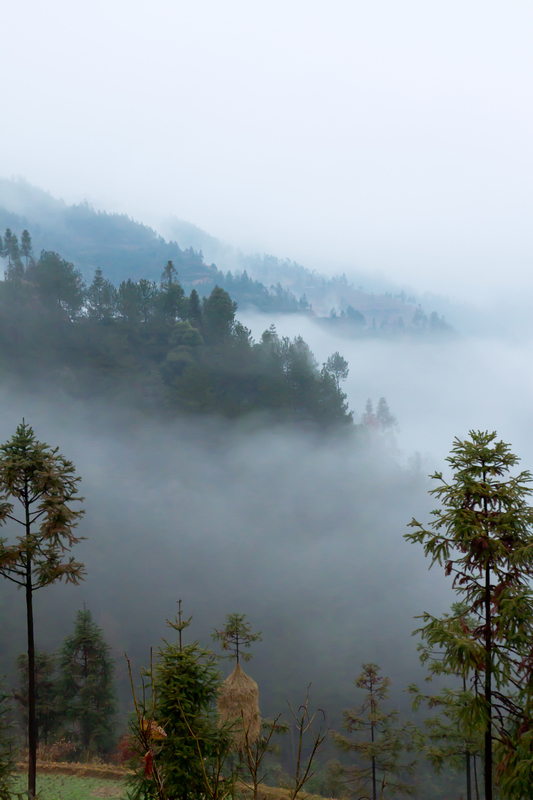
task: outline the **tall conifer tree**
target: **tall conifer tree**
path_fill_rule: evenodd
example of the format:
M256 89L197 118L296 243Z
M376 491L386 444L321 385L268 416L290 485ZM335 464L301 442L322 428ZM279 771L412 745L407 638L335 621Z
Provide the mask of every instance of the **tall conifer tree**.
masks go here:
M114 682L114 661L110 655L110 647L105 641L101 628L95 624L90 611L85 608L77 612L73 633L64 640L59 656L60 677L58 683L58 696L62 715L79 737L80 744L86 754L95 752L108 753L114 745L114 727L117 708L117 703Z
M34 615L33 608L35 591L63 579L67 582L78 583L85 573L84 565L76 562L71 556L67 561L64 556L79 540L73 532L84 512L73 508L73 504L84 499L79 497L74 465L58 453L58 448L53 449L36 439L33 429L23 421L17 428L13 437L0 447L0 525L15 521L19 534L11 545L6 538L0 538L0 574L25 590L28 651L28 793L31 800L36 794L36 782L37 722L36 717Z
M437 618L426 612L422 616L425 625L418 631L428 646L442 651L441 672L476 676L471 702L457 709L459 721L467 725L478 723L484 734L484 760L485 800L492 800L496 771L505 798L527 797L533 783L533 596L530 583L533 576L533 508L528 504L533 476L525 471L513 476L511 472L519 460L504 441L496 441L496 432L471 431L468 440L456 439L448 460L453 478L448 482L440 472L432 476L439 484L430 492L441 500L443 507L434 511L432 524L427 530L414 518L410 524L415 531L406 535L407 540L423 544L426 555L444 567L446 575L453 575L453 585L463 604L461 613ZM459 623L466 613L476 621L473 626Z

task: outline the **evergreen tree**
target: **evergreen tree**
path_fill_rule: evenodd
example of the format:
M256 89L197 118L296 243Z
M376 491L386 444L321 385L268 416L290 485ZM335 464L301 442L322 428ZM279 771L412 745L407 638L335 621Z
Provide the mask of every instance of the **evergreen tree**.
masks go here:
M2 253L2 256L8 259L8 265L11 264L12 244L13 235L11 230L8 226L5 231L4 238Z
M464 769L467 800L472 800L472 762L477 776L475 759L483 753L483 730L465 719L462 713L464 707L471 706L474 699L473 691L469 682L469 671L467 667L462 674L454 673L454 677L459 678L459 685L452 689L446 687L436 694L430 695L422 693L416 684L410 684L409 689L415 711L423 704L430 709L437 709L439 713L424 720L425 731L420 733L420 748L438 775L447 764L456 770ZM423 642L418 645L420 661L427 666L429 673L427 681L431 681L434 676L446 676L450 674L449 667L444 664L444 655L441 649L433 649ZM475 625L475 620L467 616L464 604L454 603L452 607L456 637L471 635L471 631ZM474 676L474 686L479 680L478 669ZM448 620L450 615L446 614L443 619Z
M73 504L79 500L77 485L80 479L76 477L74 465L53 449L36 439L33 429L23 421L17 428L13 437L0 447L0 525L11 521L22 527L22 534L16 537L14 544L8 544L8 539L0 538L0 574L25 590L28 651L28 791L31 800L36 794L36 764L37 734L35 676L35 653L33 607L35 591L62 579L77 584L84 577L84 566L73 559L65 560L65 555L73 545L80 541L73 532L84 511L74 510Z
M2 255L8 258L8 266L5 272L5 279L11 281L16 281L21 279L24 274L24 269L20 254L20 249L17 236L11 232L8 227L5 232L4 241L2 251Z
M202 312L200 299L197 291L194 288L191 292L188 302L187 317L193 326L197 327L201 327L202 321Z
M215 657L211 651L201 648L197 642L189 645L182 645L181 632L191 621L181 622L181 612L179 620L166 622L180 634L178 642L170 643L165 640L158 650L154 672L146 673L150 678L153 698L136 703L138 718L134 725L135 737L142 750L149 743L148 752L139 754L144 756L144 768L139 769L131 781L133 789L129 796L135 799L156 797L177 800L203 800L208 796L214 800L227 796L227 792L221 792L222 787L233 780L231 775L224 780L222 770L232 745L229 728L217 724L216 703L222 682ZM157 732L152 738L156 742L146 742L146 730ZM160 776L159 784L154 778Z
M75 268L73 264L60 257L57 253L43 250L37 262L30 265L27 270L27 278L34 286L41 301L46 307L54 309L61 308L73 318L79 312L83 304L85 286L80 271Z
M372 800L376 800L400 794L413 795L416 787L405 779L414 774L415 762L402 761L403 755L412 748L413 729L409 724L398 726L398 711L383 711L383 704L389 693L390 679L379 675L379 667L372 663L362 664L363 672L355 679L355 687L366 690L366 696L361 706L344 711L344 728L350 733L361 733L365 737L356 741L334 730L333 736L336 745L344 751L355 755L364 763L347 767L338 766L337 770L350 787L350 791L363 791L370 786Z
M348 363L337 351L333 355L328 358L324 366L327 371L334 377L336 389L340 393L340 381L346 380L349 372Z
M204 300L202 312L203 324L203 330L208 341L214 343L220 343L226 340L230 336L233 329L237 304L232 300L227 292L218 286L215 286L209 297Z
M60 673L58 684L58 692L60 711L63 717L77 735L83 751L87 754L95 752L105 754L111 750L115 743L114 730L117 705L114 683L114 662L110 655L110 646L105 642L102 630L93 621L91 612L85 608L77 612L73 634L66 637L60 650L58 662Z
M155 282L148 281L147 279L140 279L137 285L138 289L137 291L140 315L143 323L147 323L148 321L153 315L159 294L157 286Z
M130 278L126 281L122 281L117 292L117 306L118 314L124 322L137 323L141 317L141 311L139 299L139 289L138 284L134 283Z
M27 230L23 230L21 237L21 244L20 249L21 253L26 259L26 267L29 267L29 262L32 257L33 253L31 236Z
M226 623L224 627L220 629L216 629L212 636L213 640L221 642L222 650L230 652L229 659L234 659L238 665L241 656L246 663L252 658L252 653L242 653L242 647L250 649L252 642L261 641L261 632L252 633L251 623L245 621L247 615L234 613L231 613L226 615Z
M381 397L378 402L376 416L377 422L381 430L384 431L394 428L397 424L396 418L391 413L388 404L385 398Z
M59 723L57 704L57 691L54 677L55 667L55 660L53 656L44 650L35 650L35 707L38 742L48 743L50 734L57 730ZM28 658L26 654L21 654L16 661L20 677L20 689L14 692L14 697L20 704L24 725L28 725Z
M92 320L101 323L110 323L115 315L117 307L117 293L114 287L109 280L104 278L101 269L97 267L93 281L86 293L86 304L88 317Z
M164 318L172 322L182 315L184 308L184 291L177 277L178 274L172 261L168 261L162 274L161 278L160 293L158 299L159 307Z
M414 518L410 524L415 530L405 536L409 541L423 544L426 555L445 568L446 575L453 575L453 585L466 610L438 618L426 612L422 615L424 626L418 631L429 648L442 650L442 669L450 673L473 676L472 699L457 709L458 719L466 726L479 725L484 732L484 752L485 800L492 800L494 778L493 753L496 740L497 772L502 793L505 798L521 798L529 795L533 781L533 661L532 656L533 626L533 594L530 584L533 573L533 509L526 503L531 492L532 473L524 471L515 476L510 474L518 459L504 441L496 441L496 433L471 431L468 440L455 439L451 454L447 459L453 473L452 482L445 481L441 472L431 476L440 484L430 492L442 500L443 507L433 512L434 520L427 530ZM459 624L465 612L477 622L473 627Z

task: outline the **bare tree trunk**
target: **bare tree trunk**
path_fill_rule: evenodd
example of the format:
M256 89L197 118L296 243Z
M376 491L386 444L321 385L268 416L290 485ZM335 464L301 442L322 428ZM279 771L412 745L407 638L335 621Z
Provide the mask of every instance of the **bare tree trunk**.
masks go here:
M31 570L31 560L28 556L26 571L26 600L27 622L28 662L28 782L28 793L31 800L36 796L36 769L37 747L37 729L35 699L35 656L33 610L33 592Z
M485 573L485 622L486 626L485 639L485 700L488 718L485 731L484 764L485 800L492 800L493 796L492 789L492 727L491 723L492 709L492 648L491 625L490 580L490 567L487 565Z

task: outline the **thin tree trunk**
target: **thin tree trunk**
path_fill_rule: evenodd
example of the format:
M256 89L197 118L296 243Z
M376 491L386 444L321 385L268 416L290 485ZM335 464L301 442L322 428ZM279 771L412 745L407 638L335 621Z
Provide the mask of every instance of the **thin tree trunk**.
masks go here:
M487 566L485 572L485 622L486 626L485 639L485 701L487 713L487 720L485 733L484 752L484 768L485 800L492 800L493 796L492 789L492 727L491 723L492 711L492 648L491 625L490 572L490 567Z
M371 759L372 767L372 776L373 796L373 800L377 800L376 774L375 763L375 757L373 754ZM372 717L371 722L371 740L374 744L374 723ZM372 694L371 705L371 713L374 714L373 698ZM372 692L372 682L371 684L371 694Z
M28 664L28 792L30 800L34 798L36 794L37 729L36 710L34 625L33 610L32 558L31 552L26 551L26 579L25 583L27 628ZM29 544L31 527L28 482L26 477L25 482L24 497L26 540Z
M466 755L466 766L467 796L467 800L472 800L471 774L471 755L467 750Z
M27 622L28 660L28 793L31 800L36 796L36 769L37 747L37 731L35 697L35 656L33 610L33 592L31 570L31 560L28 556L26 568L26 600Z
M472 800L472 791L471 768L471 755L468 749L466 749L465 753L466 769L466 780L467 796L467 800ZM466 678L463 673L463 690L466 694ZM465 743L467 748L468 748L467 742Z

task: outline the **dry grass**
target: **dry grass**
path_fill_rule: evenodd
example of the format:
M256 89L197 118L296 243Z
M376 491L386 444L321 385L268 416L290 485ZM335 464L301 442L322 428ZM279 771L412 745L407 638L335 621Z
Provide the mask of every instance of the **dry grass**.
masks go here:
M37 774L59 774L70 775L80 777L92 777L110 780L120 780L126 778L130 772L127 768L116 765L98 764L94 763L66 762L42 762L37 760ZM23 762L18 762L17 767L22 772L27 770L27 763Z
M290 796L290 791L287 789L279 787L271 787L264 785L260 785L258 792L258 800L289 800ZM308 793L303 789L298 795L298 800L332 800L318 795ZM247 798L252 797L252 791L245 787L241 786L239 790L243 798Z
M257 683L243 671L239 664L224 682L217 703L219 715L222 721L234 724L234 730L233 737L236 747L240 749L245 746L247 737L249 745L254 743L260 735L261 725L258 703L259 692Z

